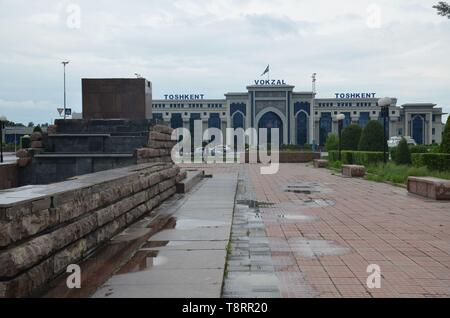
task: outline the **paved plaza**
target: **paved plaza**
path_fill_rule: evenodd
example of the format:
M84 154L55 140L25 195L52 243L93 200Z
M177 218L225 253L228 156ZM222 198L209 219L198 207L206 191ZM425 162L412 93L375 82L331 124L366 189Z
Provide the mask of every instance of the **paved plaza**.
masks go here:
M229 165L203 166L207 173L216 174L239 173L241 186L238 190L231 240L232 249L228 261L228 270L224 286L224 296L247 297L420 297L450 297L450 202L436 202L408 194L406 189L359 179L345 178L326 169L315 169L307 164L282 164L277 175L260 175L260 165ZM367 285L367 267L373 263L381 268L381 288L369 289ZM239 191L244 192L244 197L239 197Z

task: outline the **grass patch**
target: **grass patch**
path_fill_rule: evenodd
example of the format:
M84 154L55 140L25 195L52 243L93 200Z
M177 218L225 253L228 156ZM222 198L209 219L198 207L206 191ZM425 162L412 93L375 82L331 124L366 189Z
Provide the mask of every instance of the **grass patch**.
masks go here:
M398 165L391 162L386 165L381 164L368 166L367 170L368 174L366 175L365 179L378 182L384 182L388 181L397 184L407 184L408 177L412 176L421 177L433 177L450 180L450 171L432 171L425 167L416 167L405 165Z

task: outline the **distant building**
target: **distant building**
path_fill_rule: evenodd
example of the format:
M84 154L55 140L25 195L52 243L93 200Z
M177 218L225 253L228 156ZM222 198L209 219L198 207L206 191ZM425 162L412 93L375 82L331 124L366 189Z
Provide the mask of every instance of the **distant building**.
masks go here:
M323 146L329 133L338 133L338 124L336 118L337 114L344 114L346 119L343 125L357 124L363 127L371 120L382 120L380 107L378 107L378 98L375 93L337 93L334 98L316 98L316 94L312 92L294 92L294 86L287 85L284 81L262 81L255 81L255 85L248 86L246 92L232 93L226 93L224 99L204 99L204 94L182 94L164 95L165 99L153 100L153 119L161 120L168 123L174 128L184 127L193 131L194 120L202 120L204 129L212 127L222 129L225 137L225 128L280 128L280 143L301 145L315 143ZM397 106L397 98L392 98L393 103L390 108L389 113L390 118L387 130L389 136L412 136L418 144L441 143L443 130L442 118L443 114L442 109L431 103L414 103Z
M14 144L14 143L18 145L20 144L20 138L25 135L31 135L33 132L34 127L25 127L15 126L13 127L5 127L2 138L3 142L7 144Z

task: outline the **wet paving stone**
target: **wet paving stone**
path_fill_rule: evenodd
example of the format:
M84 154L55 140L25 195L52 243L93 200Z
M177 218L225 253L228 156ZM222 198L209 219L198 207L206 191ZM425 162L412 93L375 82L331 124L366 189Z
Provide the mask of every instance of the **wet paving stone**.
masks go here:
M266 233L262 215L259 210L261 206L269 207L273 204L260 204L252 199L251 185L244 169L241 169L239 184L238 198L233 219L230 243L230 249L227 261L227 265L222 296L225 298L278 298L281 296L278 285L278 280L272 260L269 242Z

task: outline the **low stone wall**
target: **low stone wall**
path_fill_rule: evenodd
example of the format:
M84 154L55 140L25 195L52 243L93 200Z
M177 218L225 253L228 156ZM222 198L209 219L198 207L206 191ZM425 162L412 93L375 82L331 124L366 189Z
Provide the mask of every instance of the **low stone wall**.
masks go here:
M342 175L347 177L351 177L360 178L364 177L366 173L366 170L364 166L356 165L342 165Z
M329 163L328 160L314 159L313 162L314 167L317 168L327 168Z
M320 153L312 152L280 152L279 155L279 163L307 163L312 161L316 159L320 159L321 158L321 154ZM249 163L249 154L247 151L246 156L246 163Z
M9 164L0 164L0 190L8 189L13 188L18 186L18 168L16 163L13 163Z
M409 177L408 180L407 187L409 192L415 194L428 198L435 200L450 200L450 180L446 180L437 178L427 177Z
M0 191L0 297L26 297L37 292L53 279L66 271L67 266L78 262L103 243L144 215L148 214L157 206L176 192L176 179L180 172L178 167L170 163L150 163L81 176L69 181L43 186L31 186L14 189L14 191Z

